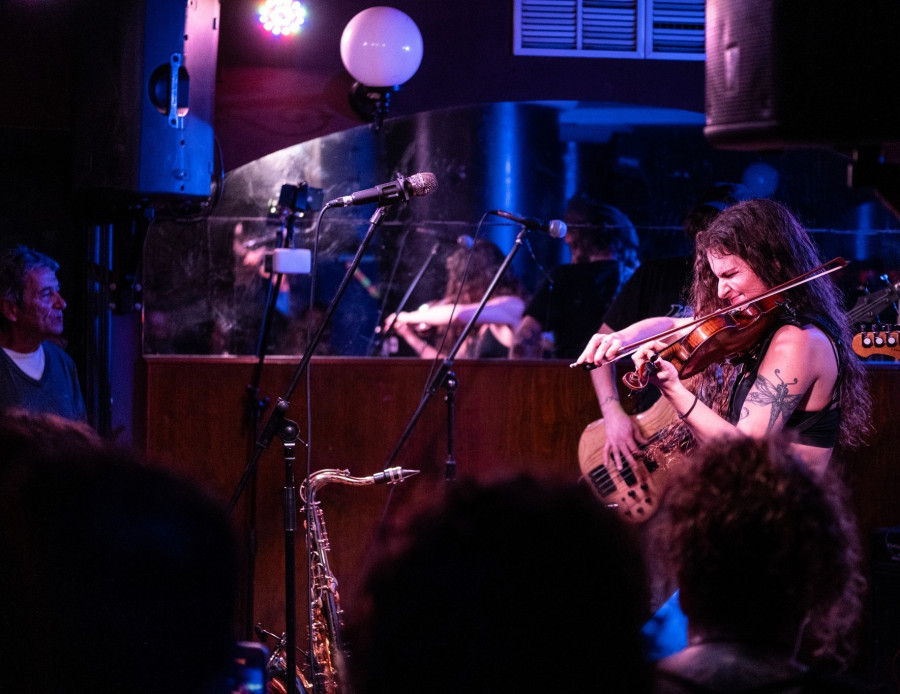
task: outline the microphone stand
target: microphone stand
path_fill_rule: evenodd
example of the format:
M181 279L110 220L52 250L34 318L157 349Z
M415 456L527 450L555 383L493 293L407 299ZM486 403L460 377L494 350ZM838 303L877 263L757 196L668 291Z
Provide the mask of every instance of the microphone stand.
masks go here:
M282 272L269 277L264 311L256 348L257 360L250 383L246 387L246 420L250 437L247 455L250 460L253 454L252 442L256 440L262 413L269 402L268 398L260 398L259 389L270 331L276 302L283 278ZM257 512L257 476L254 468L249 482L248 501L248 524L247 609L247 634L253 633L254 624L253 613L256 553L258 549L256 528ZM294 220L294 209L286 208L282 223L275 235L276 248L289 247L293 244Z
M286 664L285 682L287 694L296 694L296 640L295 611L296 589L295 544L297 508L296 503L297 493L293 467L294 451L299 431L298 425L285 417L290 405L290 399L323 335L327 325L361 261L378 225L386 214L388 206L381 206L371 215L369 227L332 300L327 309L322 323L308 344L289 384L270 412L268 419L257 438L255 452L247 464L229 503L229 510L233 511L244 489L254 473L262 454L276 435L283 440L284 447L285 471L284 504L285 584ZM317 681L317 662L312 646L308 654L312 681ZM310 635L311 647L313 638L312 619L312 606L310 606ZM322 214L329 208L336 205L327 204L323 207Z
M525 236L530 230L524 226L517 236L512 247L496 273L472 316L448 354L443 360L440 367L428 383L420 402L384 466L385 469L391 466L415 427L431 397L435 394L439 386L446 390L448 438L448 458L445 470L445 479L450 481L456 478L456 462L454 458L454 439L453 435L455 392L458 386L458 379L452 370L454 358L468 337L500 280L523 244Z
M373 344L374 349L377 350L383 342L384 338L389 335L397 321L398 314L402 311L437 252L440 243L435 242L425 260L393 313L393 318L389 325L382 330L380 327L376 328Z

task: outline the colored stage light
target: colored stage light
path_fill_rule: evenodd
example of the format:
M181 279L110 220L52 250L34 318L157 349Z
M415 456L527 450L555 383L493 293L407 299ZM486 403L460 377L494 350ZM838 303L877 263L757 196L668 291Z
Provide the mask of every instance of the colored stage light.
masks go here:
M267 0L259 9L259 20L267 31L277 36L288 36L299 33L307 17L308 13L304 5L295 0Z

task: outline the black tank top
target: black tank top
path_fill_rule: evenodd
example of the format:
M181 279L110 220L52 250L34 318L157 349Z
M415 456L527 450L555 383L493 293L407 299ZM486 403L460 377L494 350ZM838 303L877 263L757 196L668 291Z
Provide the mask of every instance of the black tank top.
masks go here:
M815 447L828 448L834 447L840 430L841 414L836 385L830 400L826 407L818 411L806 411L794 410L785 424L785 429L796 431L798 443ZM733 386L729 412L729 422L735 425L738 421L746 398L756 380L760 364L776 331L785 325L801 325L796 319L787 316L775 326L741 362L741 370ZM831 343L834 349L834 339L825 331ZM837 360L837 350L835 356Z

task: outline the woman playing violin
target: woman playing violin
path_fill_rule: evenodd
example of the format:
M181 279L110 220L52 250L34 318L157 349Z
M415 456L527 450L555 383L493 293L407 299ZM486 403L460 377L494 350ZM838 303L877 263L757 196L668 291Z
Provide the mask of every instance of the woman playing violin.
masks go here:
M654 337L692 321L687 318L649 318L614 333L593 336L577 362L598 364L613 361L623 346L640 344L632 356L637 374L657 387L679 415L677 423L667 429L658 446L670 451L738 431L757 438L786 428L796 434L796 452L817 474L823 474L836 444L849 447L859 444L868 430L871 404L861 364L851 350L851 332L839 290L830 276L823 276L779 293L778 308L766 312L764 327L754 322L751 344L735 349L730 339L710 365L683 381L677 366L665 358L667 346L691 333L689 326L663 340ZM736 316L749 301L816 268L820 263L814 241L786 207L768 199L743 201L721 212L705 231L697 236L690 300L695 316L710 316L734 306Z
M415 311L392 314L384 321L386 326L393 325L394 332L405 340L418 355L425 358L444 357L456 341L475 311L506 256L496 244L486 239L477 239L471 248L458 248L447 258L446 265L448 277L443 299L423 306ZM493 295L486 304L476 323L476 328L462 345L457 358L507 358L512 343L514 332L521 321L525 305L520 285L514 274L507 272L500 277ZM431 334L429 339L418 331Z

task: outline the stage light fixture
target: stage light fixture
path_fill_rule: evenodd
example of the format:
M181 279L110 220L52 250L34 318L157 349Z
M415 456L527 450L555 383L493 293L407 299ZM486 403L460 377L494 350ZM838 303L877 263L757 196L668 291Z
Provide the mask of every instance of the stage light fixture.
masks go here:
M288 36L299 33L308 15L306 7L297 0L267 0L259 9L259 21L267 31L277 36Z

